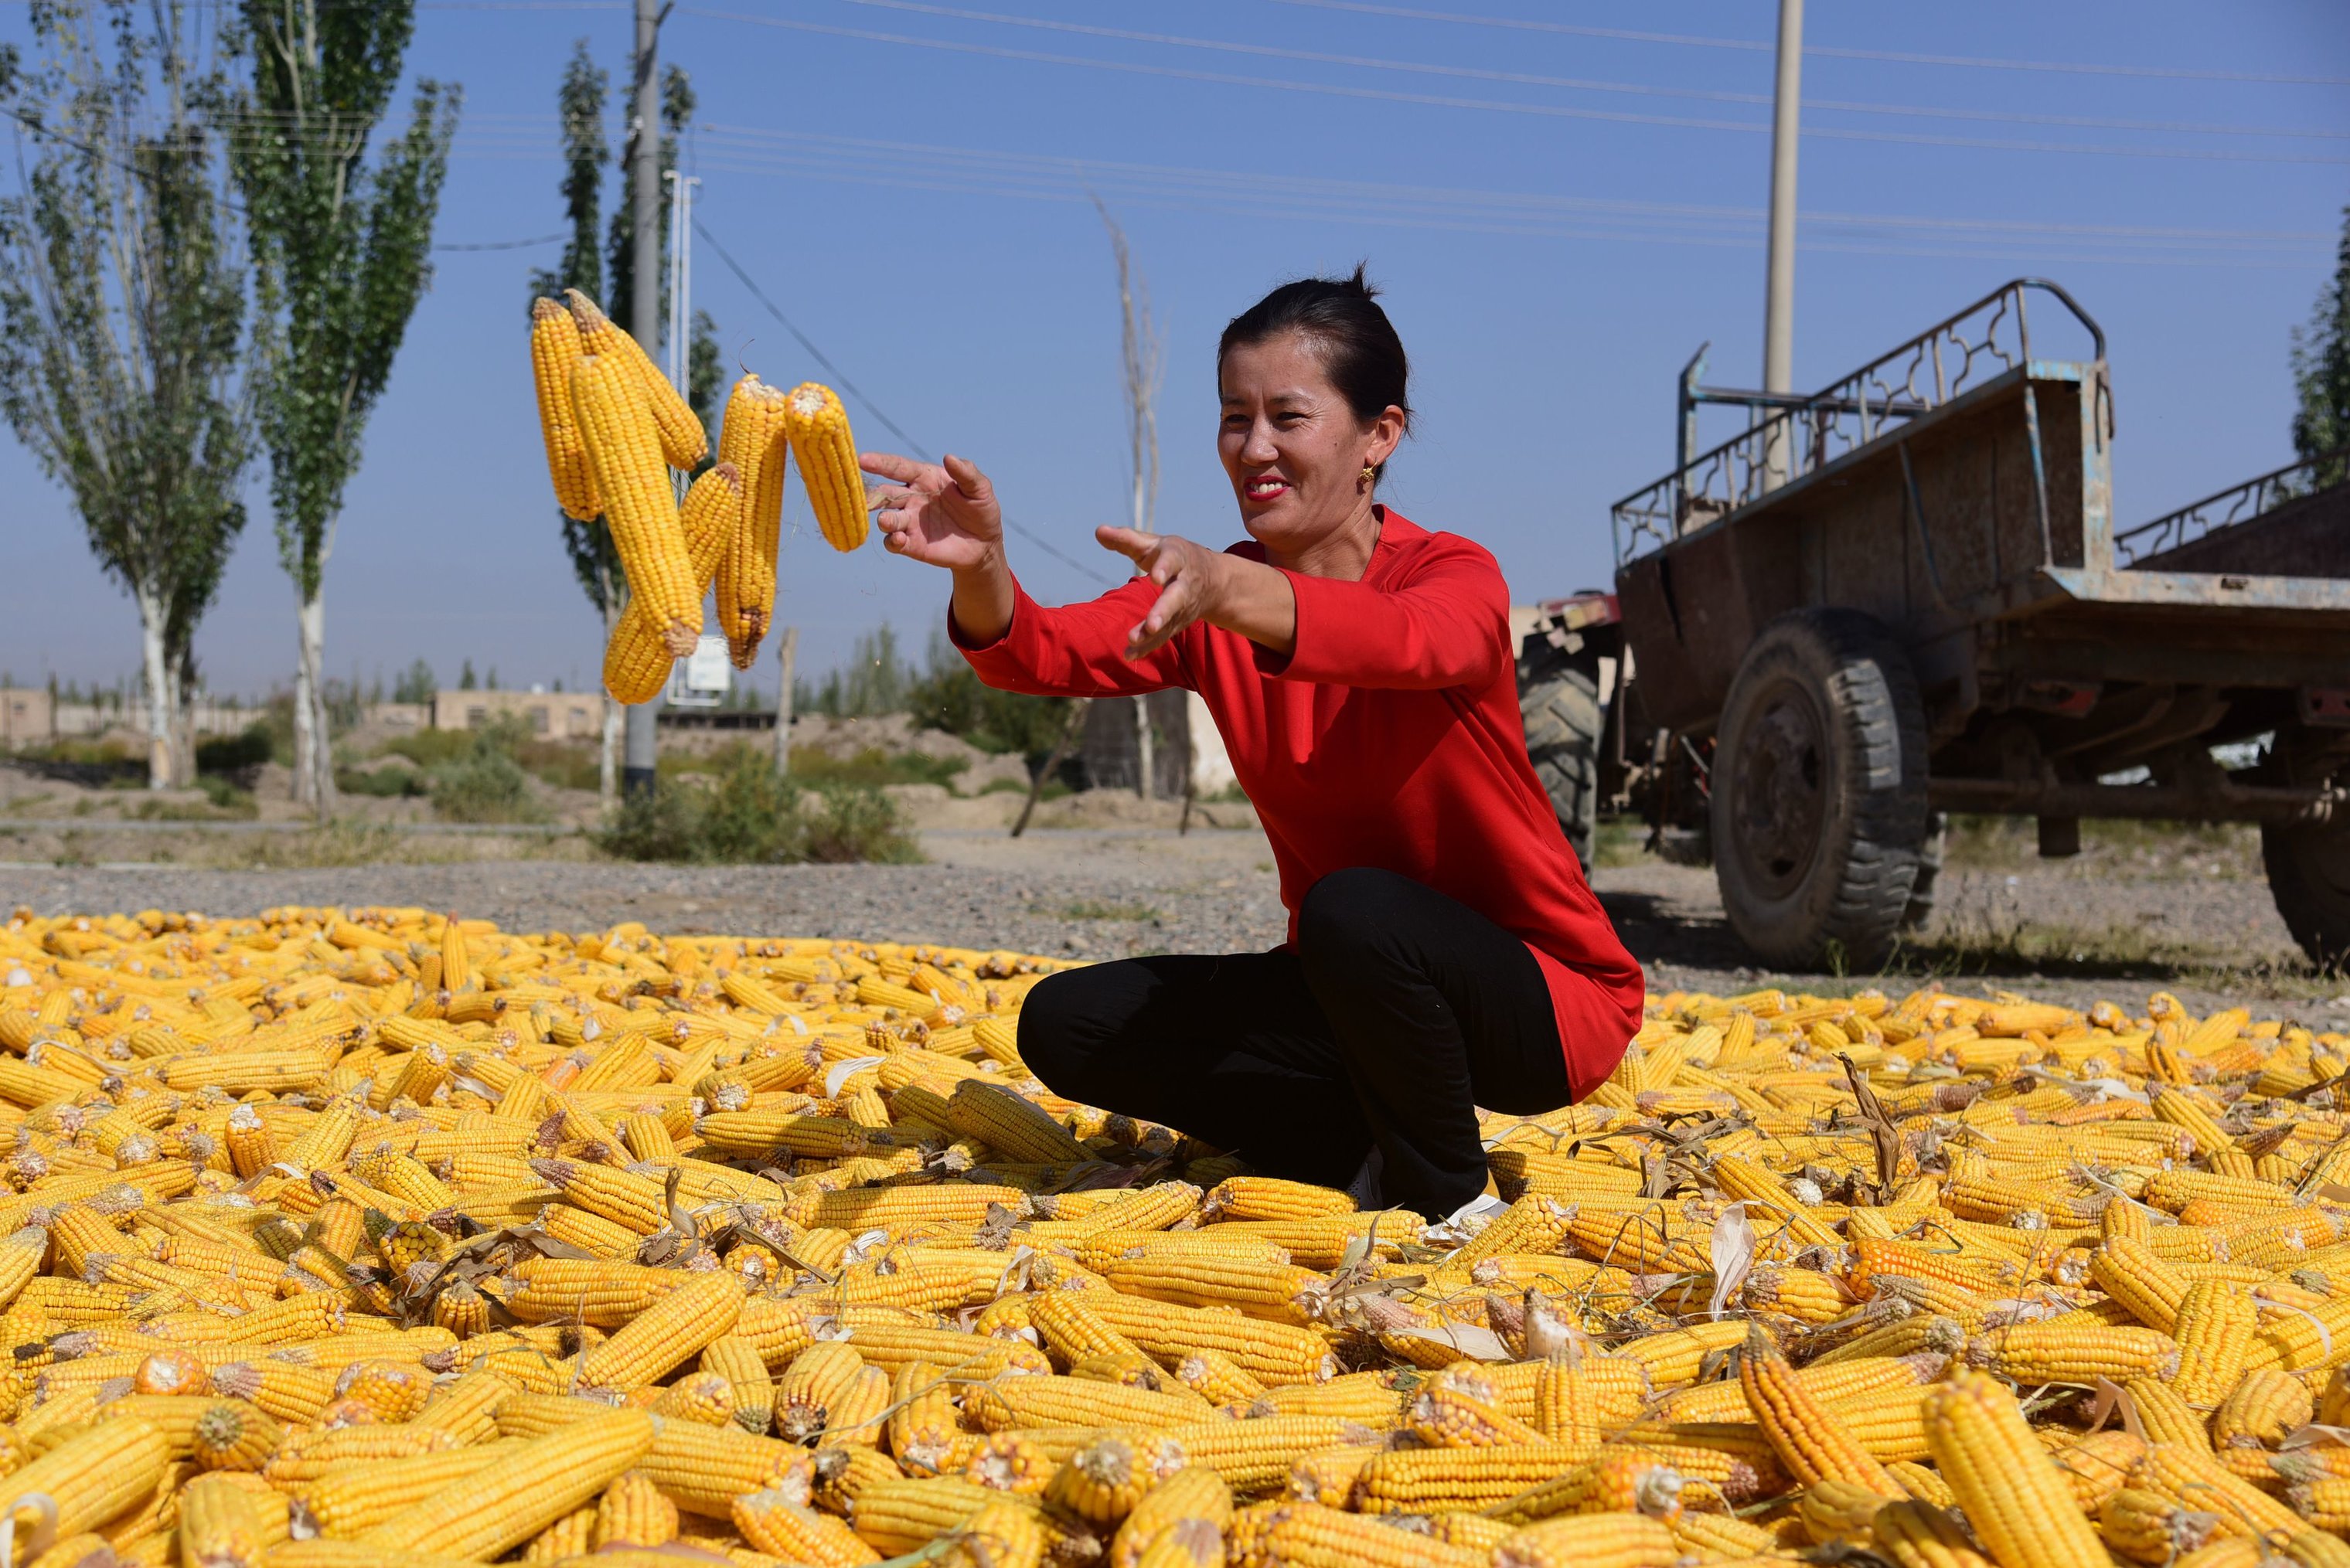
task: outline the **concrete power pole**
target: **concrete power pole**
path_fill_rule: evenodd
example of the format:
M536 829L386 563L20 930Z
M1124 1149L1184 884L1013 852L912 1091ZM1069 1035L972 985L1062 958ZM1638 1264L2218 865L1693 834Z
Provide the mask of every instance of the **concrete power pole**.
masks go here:
M660 212L662 194L659 163L660 137L656 57L661 0L635 0L634 97L629 152L631 162L632 289L630 316L634 335L650 359L657 356L660 292ZM650 702L629 707L625 721L623 792L629 796L650 793L655 785L658 696Z
M1780 0L1768 238L1763 389L1769 392L1792 392L1793 322L1803 9L1803 0ZM1789 475L1788 426L1782 422L1767 443L1763 483L1766 489L1783 483Z

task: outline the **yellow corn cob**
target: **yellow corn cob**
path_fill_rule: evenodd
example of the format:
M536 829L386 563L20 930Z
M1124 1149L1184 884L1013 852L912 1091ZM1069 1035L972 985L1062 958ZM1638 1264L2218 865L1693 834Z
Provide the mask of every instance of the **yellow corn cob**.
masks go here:
M1920 1501L1894 1501L1879 1509L1872 1521L1877 1548L1898 1568L1996 1568L1990 1559L1979 1552L1950 1516L1940 1508Z
M1795 1479L1808 1486L1833 1480L1858 1486L1888 1499L1905 1496L1903 1490L1828 1407L1808 1389L1782 1353L1755 1324L1740 1356L1740 1383L1754 1417Z
M2190 1284L2181 1300L2174 1330L2179 1354L2178 1373L2173 1386L2185 1401L2199 1407L2214 1407L2233 1390L2242 1376L2252 1336L2259 1326L2251 1293L2242 1287L2220 1280L2200 1280Z
M1149 1490L1183 1468L1184 1456L1178 1446L1163 1440L1155 1444L1112 1435L1082 1448L1061 1463L1050 1477L1043 1493L1046 1501L1095 1525L1110 1528L1121 1523Z
M1377 1521L1311 1503L1285 1503L1267 1515L1263 1524L1263 1562L1289 1568L1481 1568L1489 1561L1485 1553L1394 1529Z
M780 511L788 449L783 428L784 394L746 373L729 394L720 437L719 455L741 472L741 495L736 518L716 572L718 616L736 668L749 670L772 618L777 576Z
M1928 1439L1937 1466L1957 1497L1973 1530L2002 1568L2054 1568L2095 1562L2100 1551L2096 1536L2077 1510L2065 1480L2036 1443L2012 1394L1984 1375L1962 1369L1936 1391L1928 1407Z
M554 300L541 298L533 303L532 356L542 431L558 503L566 514L580 521L590 521L600 512L570 405L569 371L579 352L578 330L570 314Z
M660 1548L678 1539L680 1521L677 1506L659 1490L650 1478L639 1471L625 1471L609 1483L598 1502L595 1542L599 1552L620 1547Z
M513 1460L522 1445L516 1440L506 1440L370 1463L352 1463L334 1466L314 1479L294 1483L288 1490L292 1529L297 1536L351 1539L431 1498L443 1488L492 1467Z
M68 1535L106 1525L155 1490L170 1464L164 1434L147 1420L129 1418L84 1427L0 1481L0 1530L16 1541L26 1540L35 1530Z
M615 1477L643 1458L652 1446L655 1424L643 1413L614 1411L519 1444L512 1457L454 1485L363 1533L359 1543L390 1550L461 1556L494 1557L518 1545L601 1491Z
M1446 1510L1473 1511L1509 1500L1542 1483L1567 1474L1592 1457L1590 1449L1554 1443L1449 1449L1399 1449L1378 1456L1366 1465L1357 1481L1355 1506L1365 1513L1409 1513Z
M1215 1350L1272 1388L1326 1381L1336 1369L1326 1342L1310 1330L1105 1292L1087 1303L1097 1316L1162 1364L1170 1357L1203 1350Z
M788 1490L776 1490L750 1493L734 1500L730 1515L737 1530L754 1549L774 1557L818 1568L852 1568L879 1561L879 1554L844 1523L815 1511Z
M963 1399L963 1418L980 1431L997 1432L1026 1427L1082 1425L1164 1428L1205 1418L1211 1412L1206 1403L1187 1391L1154 1391L1064 1376L1015 1376L968 1389Z
M617 701L630 703L650 701L666 682L676 657L674 642L654 600L632 597L614 625L605 653L602 679ZM692 579L698 588L706 589L725 555L741 502L739 477L732 463L720 463L694 480L680 509L680 526Z
M2225 1534L2290 1536L2299 1528L2297 1512L2232 1473L2210 1450L2158 1442L2152 1445L2131 1479L2133 1487L2153 1492L2187 1510L2215 1514Z
M1654 1520L1633 1516L1594 1515L1561 1518L1529 1526L1506 1538L1495 1552L1493 1562L1502 1568L1666 1568L1682 1560L1682 1547L1668 1527Z
M565 297L577 323L583 356L615 358L639 389L657 432L660 452L668 466L689 471L699 464L708 451L707 434L685 398L655 368L635 337L619 331L597 305L577 290L567 290ZM592 456L593 435L588 439Z
M2126 1484L2136 1465L2143 1459L2147 1446L2145 1440L2125 1430L2102 1431L2055 1452L2052 1457L2065 1478L2083 1513L2094 1514L2105 1499Z
M2315 1417L2315 1405L2310 1389L2303 1381L2273 1368L2247 1373L2220 1405L2211 1423L2211 1439L2218 1448L2272 1445Z
M1222 1561L1222 1532L1232 1518L1231 1489L1212 1471L1196 1467L1182 1469L1159 1481L1135 1506L1118 1531L1112 1545L1108 1568L1139 1568L1149 1553L1179 1532L1212 1544L1212 1556L1195 1552L1195 1560L1210 1563Z
M179 1499L177 1531L182 1568L261 1568L264 1553L269 1545L260 1511L251 1491L225 1477L209 1477L192 1481Z
M1545 1434L1511 1417L1500 1407L1498 1394L1492 1385L1474 1378L1447 1373L1424 1388L1409 1407L1407 1429L1425 1446L1432 1448L1489 1447L1503 1444L1544 1442Z
M744 1303L743 1283L730 1273L719 1272L696 1275L652 1304L588 1355L580 1366L581 1379L589 1386L628 1388L651 1382L700 1354L704 1346L734 1328Z
M876 1366L864 1366L833 1402L824 1433L828 1443L877 1448L882 1440L891 1400L891 1376Z
M2053 1323L2026 1323L2009 1325L1978 1337L1968 1345L1969 1361L2030 1386L2055 1381L2093 1386L2100 1377L2120 1382L2147 1375L2169 1376L2178 1370L2179 1352L2177 1343L2155 1330L2120 1327L2073 1327Z
M648 616L667 639L673 657L684 657L701 633L702 607L676 503L658 449L650 413L639 381L624 361L608 354L583 357L574 372L573 393L609 531L628 579L631 598L645 600Z
M775 1391L764 1360L755 1345L733 1333L722 1335L704 1346L700 1354L702 1369L725 1378L732 1393L732 1419L745 1431L764 1435L772 1425Z
M2132 1396L2145 1433L2150 1442L2182 1445L2210 1451L2210 1444L2207 1417L2186 1402L2168 1378L2146 1376L2128 1381L2123 1386Z
M863 544L869 523L861 472L845 408L831 389L807 381L785 396L782 419L794 460L797 462L811 506L825 538L837 551L852 551Z

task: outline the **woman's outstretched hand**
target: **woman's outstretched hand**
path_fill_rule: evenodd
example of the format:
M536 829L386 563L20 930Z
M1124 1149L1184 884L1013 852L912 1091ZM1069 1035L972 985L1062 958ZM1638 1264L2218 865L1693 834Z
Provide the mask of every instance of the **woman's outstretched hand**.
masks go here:
M957 572L977 569L1001 556L1002 513L989 480L975 465L949 453L941 464L931 464L887 452L862 452L858 462L864 471L894 483L879 491L876 519L887 551Z

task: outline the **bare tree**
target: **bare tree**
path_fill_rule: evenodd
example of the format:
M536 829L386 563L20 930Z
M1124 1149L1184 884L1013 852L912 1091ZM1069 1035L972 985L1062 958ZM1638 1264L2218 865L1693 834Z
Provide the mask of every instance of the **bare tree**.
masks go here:
M1127 235L1098 197L1092 199L1108 236L1117 274L1121 318L1121 382L1128 417L1132 528L1153 534L1159 479L1156 402L1163 379L1165 336L1153 317L1146 284L1134 266ZM1153 796L1155 778L1154 740L1147 697L1135 698L1137 755L1136 794L1146 800Z

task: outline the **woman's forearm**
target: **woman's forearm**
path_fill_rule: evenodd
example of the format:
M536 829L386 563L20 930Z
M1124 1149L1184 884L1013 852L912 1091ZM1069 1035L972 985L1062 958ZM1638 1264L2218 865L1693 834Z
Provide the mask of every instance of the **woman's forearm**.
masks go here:
M1297 620L1295 593L1286 574L1272 566L1227 553L1211 557L1218 580L1205 619L1284 657L1295 653Z
M951 611L952 620L968 644L983 648L1000 640L1010 628L1014 607L1014 580L999 546L989 551L980 565L954 571Z

